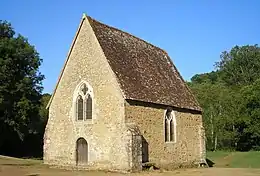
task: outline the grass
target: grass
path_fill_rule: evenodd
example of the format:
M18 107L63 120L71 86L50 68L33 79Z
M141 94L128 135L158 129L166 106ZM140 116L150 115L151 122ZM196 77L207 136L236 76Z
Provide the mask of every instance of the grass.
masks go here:
M42 164L42 160L28 159L17 158L5 156L0 155L0 165L10 165L25 166L37 165L41 165Z
M217 167L242 168L260 168L260 161L259 163L260 157L260 153L259 151L241 152L231 152L221 151L217 151L215 152L208 152L207 154L207 158L214 163L213 167Z

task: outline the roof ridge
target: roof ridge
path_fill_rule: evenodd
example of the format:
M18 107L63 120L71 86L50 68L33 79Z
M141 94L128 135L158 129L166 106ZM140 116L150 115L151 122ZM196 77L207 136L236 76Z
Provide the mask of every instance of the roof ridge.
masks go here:
M122 33L124 33L130 36L135 38L136 39L140 41L142 41L147 44L160 50L165 53L168 57L168 53L163 49L151 43L150 43L147 41L132 34L128 32L126 32L113 26L108 25L97 20L87 15L84 16L87 17L88 20L91 20L96 22L102 25L112 29L118 31Z

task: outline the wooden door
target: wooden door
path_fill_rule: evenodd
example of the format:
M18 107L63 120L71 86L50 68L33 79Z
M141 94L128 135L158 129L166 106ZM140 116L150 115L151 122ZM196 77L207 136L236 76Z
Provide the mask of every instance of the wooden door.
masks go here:
M142 163L150 162L149 161L149 147L148 143L144 137L142 136L141 135L142 143Z
M83 165L87 164L88 160L88 146L87 142L84 138L80 138L77 140L76 149L76 159L77 165Z

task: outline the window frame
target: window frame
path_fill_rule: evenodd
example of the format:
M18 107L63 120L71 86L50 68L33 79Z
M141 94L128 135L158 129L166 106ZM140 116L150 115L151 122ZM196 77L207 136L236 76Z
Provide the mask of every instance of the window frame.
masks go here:
M76 106L75 110L76 108L76 112L75 116L77 121L84 121L84 98L82 97L83 96L79 94L76 99ZM82 119L79 119L79 98L81 98L82 100L82 112L83 110L82 115Z
M169 108L167 108L164 113L163 123L164 141L166 143L174 144L177 143L177 123L175 113L173 109ZM170 113L171 117L169 120L167 117L167 113L168 111L172 111ZM171 134L171 129L173 133L173 135L171 135ZM171 136L173 136L173 139L171 139ZM172 125L171 127L171 123L172 121ZM168 136L166 135L167 133L168 135ZM167 123L167 128L166 126Z
M93 99L90 94L87 94L85 98L84 104L85 102L84 107L84 113L86 114L83 114L83 116L85 119L86 120L92 120L93 118ZM88 118L88 112L89 114L88 105L88 101L90 97L91 101L91 118Z
M82 81L81 83L77 85L75 91L74 89L73 102L73 118L74 118L76 122L87 122L92 123L92 121L94 117L94 101L93 90L91 86L85 81ZM83 120L79 119L78 116L78 98L80 95L83 100ZM88 119L87 116L87 100L89 96L92 99L91 104L91 119ZM87 90L88 91L84 90L83 89L84 84Z

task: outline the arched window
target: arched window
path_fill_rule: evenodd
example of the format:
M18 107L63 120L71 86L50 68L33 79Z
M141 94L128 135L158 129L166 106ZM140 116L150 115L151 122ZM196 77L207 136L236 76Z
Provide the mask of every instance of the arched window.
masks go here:
M90 95L87 97L86 104L86 109L85 107L86 110L86 114L85 112L86 119L92 119L92 99Z
M165 142L176 142L176 121L174 113L171 109L167 109L165 114L164 125L165 138Z
M79 95L77 99L77 103L76 101L77 105L77 109L76 107L77 114L76 112L77 116L77 120L83 120L83 100L81 95Z
M92 99L93 93L91 88L85 83L82 83L78 88L76 91L77 98L76 101L76 119L79 120L91 120L92 118L93 107L92 102L93 104Z

